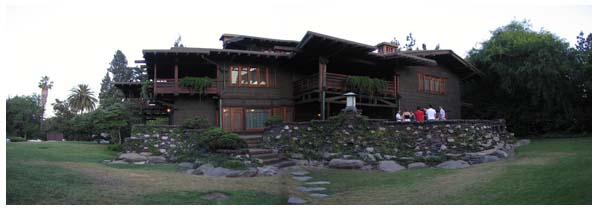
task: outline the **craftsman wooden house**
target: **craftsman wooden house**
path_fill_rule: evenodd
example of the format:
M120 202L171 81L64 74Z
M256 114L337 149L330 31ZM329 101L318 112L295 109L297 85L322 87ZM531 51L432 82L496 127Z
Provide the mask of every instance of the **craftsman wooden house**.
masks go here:
M325 119L336 114L344 107L345 101L343 94L347 92L347 78L353 76L365 76L386 81L384 90L373 93L359 93L357 104L363 115L373 118L392 119L397 109L413 111L418 106L443 106L449 118L461 118L461 82L478 74L478 70L450 50L397 51L397 46L386 42L373 46L309 31L299 41L274 39L224 33L220 38L223 44L223 49L177 47L168 49L153 49L143 50L144 60L151 86L133 82L115 84L130 98L140 98L143 87L149 95L143 101L147 119L158 117L168 117L170 124L181 124L185 119L200 116L206 117L216 125L232 131L247 131L263 129L265 120L271 115L280 115L286 121L306 121L314 119ZM200 94L192 89L180 87L179 82L184 77L208 77L213 79L213 84Z

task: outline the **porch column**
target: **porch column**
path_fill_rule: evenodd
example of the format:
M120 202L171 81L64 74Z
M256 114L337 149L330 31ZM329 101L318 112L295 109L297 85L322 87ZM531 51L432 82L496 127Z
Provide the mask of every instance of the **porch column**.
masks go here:
M153 97L151 98L155 98L156 93L157 81L157 64L154 64L154 75L153 79L154 77L153 84L153 89L152 94L153 92Z
M178 62L175 61L174 68L174 77L175 83L174 81L175 89L175 95L178 95L179 90L178 81L179 80L178 77L178 70L179 72Z
M321 113L321 120L325 120L326 118L326 77L327 65L328 61L327 59L323 57L319 57L318 61L319 67L319 88L321 100L320 115Z

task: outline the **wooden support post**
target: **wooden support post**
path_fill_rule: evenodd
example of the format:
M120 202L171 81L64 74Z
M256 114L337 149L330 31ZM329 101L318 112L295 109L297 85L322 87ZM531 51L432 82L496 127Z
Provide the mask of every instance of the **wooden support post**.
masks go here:
M153 90L152 92L154 96L152 98L156 99L155 98L156 93L157 81L157 64L154 64L154 75L153 86Z
M175 89L175 93L173 94L178 95L179 91L178 81L179 83L178 73L179 71L178 62L175 61L174 68L174 77L175 83L174 81Z
M319 67L319 88L321 99L321 106L320 110L321 116L321 120L325 120L326 118L326 73L328 60L322 57L319 57L318 61Z

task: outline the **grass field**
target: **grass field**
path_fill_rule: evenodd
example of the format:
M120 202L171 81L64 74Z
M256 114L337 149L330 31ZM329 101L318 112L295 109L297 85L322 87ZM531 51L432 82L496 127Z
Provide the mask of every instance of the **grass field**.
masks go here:
M76 142L46 142L42 143L7 143L7 204L285 204L289 194L307 197L292 190L299 184L286 174L272 177L238 178L226 178L194 176L177 173L174 165L104 165L100 161L113 158L116 154L107 150L104 145ZM311 170L314 180L325 180L333 182L328 187L329 198L308 200L313 204L591 204L591 138L576 138L572 139L534 139L532 144L519 148L517 157L503 161L478 165L462 170L424 169L402 171L398 173L371 172L351 170ZM218 201L202 199L203 195L212 192L221 192L228 195L228 199Z

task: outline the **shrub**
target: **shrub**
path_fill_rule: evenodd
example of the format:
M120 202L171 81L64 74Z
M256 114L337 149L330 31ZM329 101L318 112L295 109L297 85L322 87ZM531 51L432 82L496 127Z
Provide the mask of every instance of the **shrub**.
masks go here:
M213 152L220 149L229 149L234 150L232 149L246 148L247 144L242 140L240 139L239 135L231 132L225 131L220 128L211 128L196 136L196 144L197 150L201 150L203 148Z
M110 144L112 145L108 145L107 149L110 151L120 152L124 151L124 149L123 145L119 144Z
M201 95L203 95L204 94L206 89L212 85L212 79L208 77L185 77L179 80L179 87L186 88L196 91Z
M264 126L270 126L280 124L284 123L283 122L283 120L281 116L279 115L275 115L268 117L264 124L266 125Z
M161 155L161 153L158 148L157 148L153 145L149 144L151 145L148 145L148 149L151 154L155 156L157 156Z
M192 129L202 129L211 127L212 125L207 118L201 116L199 117L191 118L184 121L182 126L185 128Z
M383 92L387 89L388 83L388 82L380 79L370 78L366 76L348 76L346 80L346 87L348 91L354 91L361 94L373 95L376 93L385 93Z
M11 137L13 138L9 138L11 142L22 142L26 141L26 139L22 137Z

